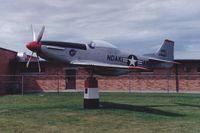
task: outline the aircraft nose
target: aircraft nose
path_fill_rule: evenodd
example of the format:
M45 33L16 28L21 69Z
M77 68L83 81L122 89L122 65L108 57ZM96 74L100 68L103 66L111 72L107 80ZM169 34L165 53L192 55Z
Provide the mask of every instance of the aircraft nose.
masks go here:
M27 44L26 47L30 50L34 52L38 52L40 50L41 46L40 42L31 42Z

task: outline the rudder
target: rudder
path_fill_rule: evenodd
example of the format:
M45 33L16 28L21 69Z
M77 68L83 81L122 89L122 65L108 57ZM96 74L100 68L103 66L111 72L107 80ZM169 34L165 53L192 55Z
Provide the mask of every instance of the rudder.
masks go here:
M166 39L161 47L156 54L156 57L159 59L171 61L175 60L174 59L174 41L173 41Z

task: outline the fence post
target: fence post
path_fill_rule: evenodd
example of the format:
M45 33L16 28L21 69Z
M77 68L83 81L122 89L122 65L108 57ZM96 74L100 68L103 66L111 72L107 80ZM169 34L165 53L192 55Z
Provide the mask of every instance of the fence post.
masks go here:
M176 87L176 92L179 93L179 76L178 69L178 65L176 65L175 69L175 73Z
M128 75L129 85L129 93L131 93L131 74Z
M60 78L59 80L60 76L58 74L57 77L58 81L57 92L59 96L59 91L60 85L59 87L59 82Z
M23 96L24 90L24 77L25 76L21 75L21 81L22 79L21 84L22 84L21 87L22 90L21 91L22 96Z
M171 75L167 74L167 91L169 94L170 89L169 91L169 82L170 76Z

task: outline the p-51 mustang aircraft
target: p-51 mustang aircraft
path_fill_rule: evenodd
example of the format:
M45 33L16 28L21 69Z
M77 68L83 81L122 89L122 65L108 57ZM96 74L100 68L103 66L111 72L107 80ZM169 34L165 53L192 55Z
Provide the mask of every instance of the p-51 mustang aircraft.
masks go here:
M92 41L87 44L79 43L66 42L50 41L41 41L45 29L44 25L40 32L37 37L37 38L32 26L33 40L25 46L30 50L34 53L38 56L48 61L52 61L85 68L93 73L100 75L113 76L121 75L126 74L133 71L144 71L155 68L169 68L173 66L177 62L174 62L174 42L169 40L165 40L158 52L150 54L146 54L141 56L133 53L127 53L119 49L115 46L110 43L103 41ZM30 57L26 66L28 67L31 60ZM39 72L40 70L39 59L38 61Z

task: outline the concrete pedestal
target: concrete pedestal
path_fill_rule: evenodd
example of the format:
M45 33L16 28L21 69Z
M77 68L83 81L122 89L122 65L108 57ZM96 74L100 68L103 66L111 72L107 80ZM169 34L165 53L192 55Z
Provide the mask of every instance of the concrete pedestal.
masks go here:
M89 109L94 109L99 108L99 99L98 84L98 80L97 82L96 78L92 77L88 78L87 79L85 82L84 100L84 108Z

